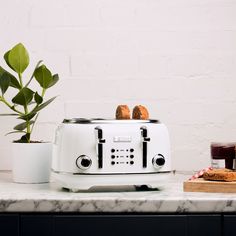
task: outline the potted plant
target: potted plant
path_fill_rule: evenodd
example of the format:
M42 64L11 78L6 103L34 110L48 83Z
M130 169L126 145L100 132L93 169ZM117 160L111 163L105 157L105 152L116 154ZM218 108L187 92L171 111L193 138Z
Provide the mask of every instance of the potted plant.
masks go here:
M12 113L0 114L2 116L16 116L20 123L14 127L12 132L7 133L12 134L17 133L21 134L20 138L12 142L13 166L13 181L21 183L40 183L49 182L51 162L52 144L47 142L32 141L31 138L35 123L41 110L51 103L56 97L53 97L48 100L44 101L47 89L56 84L59 79L58 74L52 74L48 68L39 61L34 70L31 77L27 80L23 78L23 74L29 64L29 55L23 44L19 43L4 54L4 60L13 73L11 73L0 66L0 102L6 105ZM30 87L32 80L36 80L39 85L39 89L36 91L31 88ZM13 88L15 91L14 96L9 100L9 93L6 97L9 88Z

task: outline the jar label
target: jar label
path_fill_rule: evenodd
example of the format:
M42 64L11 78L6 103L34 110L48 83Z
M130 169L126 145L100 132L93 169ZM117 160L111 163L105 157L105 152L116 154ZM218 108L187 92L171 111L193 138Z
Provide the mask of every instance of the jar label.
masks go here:
M225 168L225 159L212 159L211 163L212 167L213 168L217 169L221 168Z

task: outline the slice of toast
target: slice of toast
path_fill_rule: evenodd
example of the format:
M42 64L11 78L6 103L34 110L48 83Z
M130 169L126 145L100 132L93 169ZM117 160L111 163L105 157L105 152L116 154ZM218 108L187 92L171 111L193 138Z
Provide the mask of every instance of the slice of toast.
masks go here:
M123 119L130 119L130 110L128 106L126 105L119 105L116 110L116 119L120 120Z
M228 181L226 182L236 181L236 171L235 171L228 169L213 169L208 171L203 174L203 178L206 180L221 181Z
M146 107L141 105L138 105L133 108L132 118L134 119L138 119L145 120L149 119L149 113Z

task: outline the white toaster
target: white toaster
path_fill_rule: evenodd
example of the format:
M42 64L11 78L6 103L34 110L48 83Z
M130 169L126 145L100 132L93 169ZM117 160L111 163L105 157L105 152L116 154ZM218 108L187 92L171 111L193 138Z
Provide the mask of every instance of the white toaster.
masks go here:
M164 176L160 173L171 172L170 143L167 127L157 120L119 120L93 119L76 118L72 119L65 119L61 125L57 128L54 142L52 168L54 179L58 181L62 187L67 188L73 191L86 190L94 186L136 185L139 186L146 185L150 187L154 187L158 186L159 182Z

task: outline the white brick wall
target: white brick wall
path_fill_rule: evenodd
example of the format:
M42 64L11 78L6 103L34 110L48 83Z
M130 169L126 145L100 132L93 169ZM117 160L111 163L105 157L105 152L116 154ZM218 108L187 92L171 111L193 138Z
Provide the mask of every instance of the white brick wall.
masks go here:
M0 19L1 36L0 41L0 55L18 42L23 42L30 52L32 64L31 70L38 59L44 59L45 63L55 72L60 74L60 83L48 92L48 97L55 95L60 95L55 102L41 113L34 135L35 139L52 140L54 131L57 125L64 117L77 116L96 116L113 117L116 105L126 103L132 107L136 104L145 104L149 109L152 117L159 119L167 125L170 131L172 150L173 168L180 170L197 170L210 164L209 147L211 141L236 141L236 4L236 0L128 0L124 1L116 0L39 0L13 0L2 1ZM14 136L4 136L17 121L12 118L0 117L0 169L11 169L10 144ZM8 111L0 103L0 111ZM0 62L4 66L2 58Z

